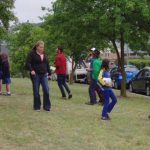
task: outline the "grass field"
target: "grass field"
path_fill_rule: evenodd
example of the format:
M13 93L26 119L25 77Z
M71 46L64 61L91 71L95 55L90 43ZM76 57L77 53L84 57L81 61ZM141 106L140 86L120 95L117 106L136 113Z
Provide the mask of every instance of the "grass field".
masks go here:
M56 82L50 83L51 87L50 89L52 106L51 112L44 112L42 109L41 112L34 112L32 109L32 93L31 84L29 79L13 79L12 84L12 96L10 97L0 96L0 150L150 150L150 119L148 119L148 115L150 115L150 99L143 96L139 96L134 94L129 94L129 98L125 99L118 97L118 102L114 110L110 115L112 119L110 122L100 120L100 113L102 109L101 105L91 106L85 105L85 103L88 99L88 93L87 95L88 85L76 84L72 85L71 87L73 94L73 99L71 100L62 101L60 98L60 93L57 86ZM117 95L120 94L116 90Z

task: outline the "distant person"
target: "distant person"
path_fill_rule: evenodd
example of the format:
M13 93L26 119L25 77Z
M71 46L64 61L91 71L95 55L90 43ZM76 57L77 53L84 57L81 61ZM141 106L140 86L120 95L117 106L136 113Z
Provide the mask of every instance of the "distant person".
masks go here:
M30 75L33 86L33 95L34 99L33 108L35 111L40 111L41 107L41 101L39 91L40 83L43 89L43 109L46 111L50 111L51 107L51 101L50 103L49 93L48 78L50 78L51 73L49 64L47 55L45 54L44 47L44 42L42 41L38 41L28 55L26 63L27 68L30 72Z
M7 96L11 96L10 87L11 82L10 73L10 67L8 59L8 54L4 53L1 54L1 59L2 63L1 61L2 65L1 63L2 67L1 65L2 69L2 83L6 85L6 94L3 95Z
M109 113L111 112L117 102L117 99L112 89L112 85L109 69L109 62L106 58L104 61L103 59L101 70L99 76L99 78L98 76L100 82L103 87L104 91L103 90L104 98L104 104L102 112L102 116L101 119L104 120L110 120L110 118L108 114ZM110 97L112 101L110 103Z
M96 49L97 48L94 48L90 49L90 50L87 57L86 57L85 61L86 63L90 63L90 69L87 69L88 72L90 72L90 82L92 79L92 69L93 63L92 65L93 61L94 52ZM99 103L103 105L103 95L100 89L99 85L97 85L95 89L95 90L97 93L99 97Z
M95 91L98 91L99 93L99 87L97 83L98 81L98 77L100 70L101 65L101 61L99 57L100 55L100 53L96 48L93 52L92 57L90 69L87 69L87 71L90 71L90 80L89 91L90 101L89 103L85 103L91 105L97 104L96 98L96 94Z
M63 53L63 48L60 46L58 46L56 50L56 55L54 64L56 68L57 79L58 85L60 89L62 97L62 99L66 99L67 98L66 95L65 90L67 91L68 95L68 99L71 99L72 97L71 91L70 90L66 82L66 71L67 73L66 66L67 64L66 59Z
M0 52L0 95L2 95L2 56Z

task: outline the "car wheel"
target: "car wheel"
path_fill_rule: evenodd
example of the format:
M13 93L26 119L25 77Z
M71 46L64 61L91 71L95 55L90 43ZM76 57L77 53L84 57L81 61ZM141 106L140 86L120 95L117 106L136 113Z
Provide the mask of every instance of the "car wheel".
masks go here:
M130 83L129 86L129 90L130 92L134 92L133 89L132 83Z
M150 87L148 85L146 88L146 95L149 96L150 96Z

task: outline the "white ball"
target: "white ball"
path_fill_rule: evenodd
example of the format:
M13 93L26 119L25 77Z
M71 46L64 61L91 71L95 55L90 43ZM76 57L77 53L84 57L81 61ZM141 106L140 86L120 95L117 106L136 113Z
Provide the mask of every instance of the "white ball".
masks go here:
M106 81L104 82L110 86L112 86L112 82L111 78L103 78L104 81Z

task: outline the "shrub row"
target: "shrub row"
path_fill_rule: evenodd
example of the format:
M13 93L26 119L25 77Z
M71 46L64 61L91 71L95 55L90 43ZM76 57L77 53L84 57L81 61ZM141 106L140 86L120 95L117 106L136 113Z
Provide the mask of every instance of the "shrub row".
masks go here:
M138 68L141 69L145 67L146 66L150 66L150 60L148 59L143 59L145 58L141 59L134 59L127 61L130 63L128 64L134 65Z

